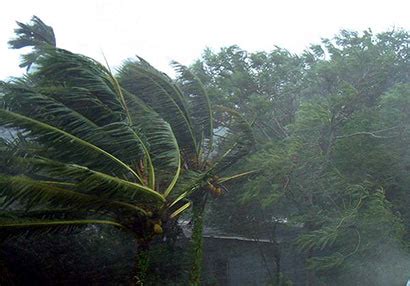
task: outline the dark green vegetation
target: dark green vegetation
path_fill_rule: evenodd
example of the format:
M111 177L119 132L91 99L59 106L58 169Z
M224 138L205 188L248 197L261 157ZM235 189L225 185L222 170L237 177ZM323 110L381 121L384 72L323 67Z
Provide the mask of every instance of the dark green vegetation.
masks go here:
M216 176L250 151L254 142L250 125L235 111L222 107L214 107L226 120L215 125L226 130L217 144L213 144L214 131L214 110L200 81L185 67L175 63L175 67L181 76L177 83L154 68L141 58L126 61L116 76L110 69L87 57L57 48L52 28L45 25L40 19L33 17L31 25L19 24L20 28L16 30L17 38L9 42L12 48L33 47L33 51L25 55L22 66L28 66L28 73L24 76L1 84L2 106L0 110L0 124L3 128L1 151L2 166L0 179L1 213L0 227L4 236L31 231L67 231L86 225L106 225L118 228L133 234L138 243L136 263L136 283L143 283L149 258L149 246L154 237L160 235L175 222L176 218L193 203L198 239L193 242L195 250L201 247L202 215L208 193L220 190L220 184L234 178ZM200 266L193 269L191 279L195 285L199 282ZM193 265L199 265L201 251L196 251Z
M275 236L275 228L286 219L288 225L301 229L294 244L306 258L306 285L403 285L410 275L410 207L410 35L404 31L393 31L375 35L370 31L359 33L343 31L337 37L312 47L301 55L295 55L278 48L269 53L248 53L235 46L223 49L216 53L206 50L202 58L193 65L194 71L209 90L212 100L236 109L253 124L258 143L257 152L247 158L238 170L258 168L260 172L245 183L234 184L230 194L217 202L209 216L211 222L230 231L246 234L252 233L257 237L270 237L278 246L269 256L274 257L280 272L281 247Z
M178 79L172 80L140 58L126 61L116 73L90 58L57 48L53 31L36 17L30 25L19 24L16 39L9 42L13 48L33 47L32 52L24 56L22 66L29 68L25 77L2 83L0 121L2 127L0 192L2 249L0 253L0 284L35 279L48 284L58 280L71 285L77 276L87 283L163 285L199 285L201 281L203 226L215 226L225 231L255 238L268 238L274 247L269 255L276 261L270 285L288 285L292 282L281 273L282 242L277 239L276 229L285 225L298 230L296 240L286 242L303 255L306 285L403 285L410 274L410 149L410 35L404 31L393 31L375 35L370 31L359 33L343 31L336 37L313 46L299 56L279 48L269 52L249 53L235 46L222 49L218 54L206 49L202 58L188 68L174 63ZM193 222L192 241L189 246L179 243L182 231L175 220L182 215ZM84 249L90 249L95 260L82 259ZM52 268L50 264L63 257L65 261ZM28 262L18 258L20 254L30 258Z

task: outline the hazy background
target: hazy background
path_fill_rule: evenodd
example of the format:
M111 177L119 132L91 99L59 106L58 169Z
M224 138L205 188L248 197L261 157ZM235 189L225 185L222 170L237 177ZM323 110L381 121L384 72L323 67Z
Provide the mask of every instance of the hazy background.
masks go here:
M0 79L21 74L22 70L18 68L19 52L9 50L7 42L13 35L16 20L27 23L34 13L55 29L58 46L76 52L83 53L103 62L102 51L106 56L111 66L117 66L126 58L138 54L163 71L170 72L168 64L172 59L189 65L194 59L199 57L206 46L215 49L225 46L236 44L249 51L262 50L270 50L276 45L286 48L293 52L300 52L312 43L317 43L321 37L331 37L342 28L361 31L370 27L376 32L398 27L410 30L409 10L410 1L402 0L378 1L359 1L355 0L335 1L316 0L306 1L289 0L285 1L265 1L261 0L245 1L202 0L146 1L118 0L114 1L102 0L85 0L57 1L53 0L3 1L0 13L0 56L1 62Z

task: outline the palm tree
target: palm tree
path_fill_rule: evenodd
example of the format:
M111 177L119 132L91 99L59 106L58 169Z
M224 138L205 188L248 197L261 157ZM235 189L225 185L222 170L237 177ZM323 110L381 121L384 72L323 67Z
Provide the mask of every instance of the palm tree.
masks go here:
M0 126L4 129L0 152L4 167L0 171L0 227L10 232L36 228L41 229L59 228L65 229L88 224L106 224L132 231L143 246L153 235L162 233L161 224L171 218L175 218L188 208L193 200L194 235L196 259L193 283L199 282L202 235L202 212L209 193L220 194L223 182L248 174L240 174L224 178L216 176L248 153L253 144L253 137L249 124L235 111L220 107L212 108L205 90L199 80L185 67L174 63L181 76L177 83L141 59L126 62L120 71L118 80L108 68L89 58L55 47L54 33L39 18L33 18L33 25L19 24L18 39L10 42L14 48L24 47L24 42L34 47L34 53L28 66L34 63L36 68L22 78L1 84Z
M248 172L227 177L218 177L244 156L248 154L254 145L254 137L249 123L237 112L228 108L211 105L206 90L198 78L186 67L174 62L173 65L178 74L178 79L176 83L164 74L157 71L142 58L125 62L119 73L119 82L127 91L135 95L169 123L179 144L183 168L182 173L183 183L190 182L189 186L180 198L189 197L193 204L192 218L193 228L193 263L190 280L193 285L199 285L202 260L203 211L209 195L219 196L224 188L223 183L252 173Z
M0 227L10 229L71 226L89 224L108 224L133 231L141 239L148 239L152 234L161 232L161 222L177 215L189 206L189 202L181 196L175 201L174 187L180 177L181 163L179 147L170 125L148 106L122 89L109 69L89 58L55 47L55 40L42 42L43 35L31 31L51 32L37 26L47 27L40 19L33 17L33 25L20 24L19 37L12 41L17 49L23 47L24 42L35 47L36 51L35 63L36 69L22 78L1 83L1 95L0 124L2 128L1 157L4 163L1 170L0 189L2 216ZM24 40L27 35L31 37L29 42Z

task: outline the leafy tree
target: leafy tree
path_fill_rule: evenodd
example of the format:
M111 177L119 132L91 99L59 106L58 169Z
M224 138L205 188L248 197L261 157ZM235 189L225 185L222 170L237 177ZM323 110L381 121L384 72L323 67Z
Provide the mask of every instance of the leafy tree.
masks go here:
M277 85L293 92L284 95L284 101L273 101L270 107L263 99L265 94L255 92L256 99L237 90L247 90L261 82L256 75L262 75L266 69L255 70L251 60L258 53L249 55L239 49L223 49L217 54L206 51L203 58L193 65L199 75L211 90L216 90L232 99L233 107L247 116L255 119L254 129L259 139L259 150L240 167L246 169L258 168L260 172L247 182L234 185L235 193L223 201L228 207L218 203L213 210L218 218L228 218L222 225L223 219L215 220L218 225L237 232L250 232L264 236L269 232L274 242L274 226L280 218L286 218L288 225L303 226L297 240L297 244L306 257L307 285L346 285L359 285L369 281L375 284L388 281L399 284L398 279L404 279L407 257L404 248L408 241L408 212L406 195L408 188L407 175L407 119L406 115L409 67L408 33L399 30L374 35L370 30L362 33L343 31L333 39L326 39L319 45L314 45L299 57L288 57L287 71L297 70L297 80L286 78L285 82L275 81L275 75L281 73L281 66L275 65L275 61L263 61L270 69L263 90L278 90ZM388 265L381 254L387 250L395 255L396 264ZM390 275L378 275L378 268L395 268ZM276 131L269 134L258 122L260 117L269 128ZM268 119L272 110L278 115L277 122ZM282 103L289 112L280 112L277 108ZM369 263L374 266L368 268L360 266ZM255 109L248 108L256 102Z
M192 247L193 257L193 268L191 272L191 283L199 286L202 260L202 247L203 213L207 199L210 194L217 196L222 192L222 183L247 175L249 171L222 178L216 176L233 165L244 156L249 153L254 144L254 140L251 128L247 121L235 111L221 106L211 106L207 93L200 80L187 68L177 63L172 63L179 73L178 85L166 86L169 79L160 74L141 58L136 61L129 61L121 69L119 75L119 81L126 90L136 95L169 122L181 147L183 174L182 187L187 181L192 183L188 190L183 193L184 197L188 196L193 201L193 213L192 217L193 229ZM177 183L176 189L181 188ZM215 133L218 137L215 141ZM205 180L206 185L202 185Z
M18 169L19 175L13 170L6 170L2 176L2 186L3 206L9 211L16 208L31 210L42 217L41 209L53 216L73 213L73 218L38 220L30 221L22 217L20 221L11 220L2 224L2 228L27 227L32 226L99 223L113 225L129 229L144 237L147 229L152 233L158 223L144 228L145 218L151 217L160 221L170 194L179 176L179 149L172 131L167 123L154 113L146 109L130 110L125 102L125 98L116 80L106 68L88 58L59 49L45 51L36 62L37 70L25 78L2 84L5 106L1 111L1 123L5 128L12 129L20 141L7 143L7 148L3 155L12 169ZM169 177L160 178L155 175L164 169L171 173ZM102 220L92 216L102 214ZM156 179L161 180L161 184L156 183ZM15 148L11 154L9 148ZM141 133L151 128L150 132Z
M305 65L303 59L285 50L278 47L270 53L260 52L250 54L236 46L232 46L227 48L223 48L216 54L209 50L205 50L201 59L192 65L193 72L197 75L208 89L212 101L235 109L243 115L250 121L254 122L257 139L263 142L272 138L283 138L287 136L285 126L294 120L295 112L299 102L298 95L301 88L301 82Z
M254 142L249 124L238 113L222 107L215 108L227 121L218 125L222 132L214 145L213 112L206 93L198 79L185 67L174 64L183 76L177 83L141 59L126 62L120 70L118 80L110 70L92 59L55 47L55 41L51 41L41 33L52 34L52 29L35 17L32 25L19 24L18 39L11 41L14 47L33 46L35 57L30 57L36 68L24 77L2 84L1 90L4 106L0 111L0 124L11 137L3 141L1 158L6 163L1 176L2 218L0 226L11 231L32 228L47 227L71 229L75 225L102 224L114 226L130 231L137 236L141 250L145 248L154 235L163 234L163 224L179 215L191 205L190 200L195 201L194 216L197 221L196 270L198 281L200 270L198 262L201 250L202 212L207 194L221 192L220 184L245 174L240 174L226 178L220 178L215 175L233 164L248 153ZM144 252L140 250L139 269L144 268ZM143 270L138 278L143 280Z

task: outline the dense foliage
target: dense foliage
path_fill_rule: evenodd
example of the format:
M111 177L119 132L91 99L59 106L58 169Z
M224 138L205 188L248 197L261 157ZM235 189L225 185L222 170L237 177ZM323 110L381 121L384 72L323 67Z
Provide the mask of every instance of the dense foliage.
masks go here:
M206 49L200 60L192 65L195 72L209 90L213 101L232 106L252 122L258 141L258 150L240 167L261 170L258 174L245 183L233 184L231 193L217 203L208 218L209 222L228 231L269 238L275 242L275 225L286 225L300 230L294 245L304 254L307 272L305 285L400 285L406 281L410 264L409 248L410 234L409 197L410 89L410 35L403 30L374 34L369 30L362 33L343 31L333 39L324 39L321 44L313 46L301 55L294 55L278 47L270 53L263 52L249 53L235 46L222 49L216 53ZM271 254L280 264L280 245Z
M68 285L78 278L89 283L136 283L150 285L199 285L202 261L203 224L250 238L268 239L271 243L270 253L263 253L275 260L271 285L290 285L293 281L282 272L281 261L284 249L296 248L304 259L304 285L401 285L408 278L410 266L410 150L410 34L401 30L375 34L370 30L361 33L345 31L296 55L278 47L272 51L249 53L234 45L215 52L209 49L189 68L173 62L177 75L175 80L160 72L141 58L127 60L116 73L90 58L57 48L53 30L35 16L30 24L18 23L17 37L9 42L12 48L32 47L32 51L23 56L22 66L27 68L26 76L1 83L0 134L0 225L3 242L0 251L0 283L28 283L51 284L57 280ZM176 219L184 213L193 226L191 241L184 239ZM289 233L285 241L278 238L278 231ZM51 267L49 260L56 261L56 267ZM205 208L212 196L211 208Z
M185 67L175 63L175 67L182 77L176 82L140 58L126 61L115 76L110 69L92 59L57 47L52 29L35 16L30 24L18 23L17 37L9 42L12 48L32 47L32 51L24 55L22 66L27 66L28 73L23 77L1 82L0 91L2 105L0 109L0 124L2 128L0 184L0 226L3 237L24 232L70 230L86 225L109 225L132 233L138 241L136 282L142 284L145 280L149 247L155 236L162 236L166 241L172 233L164 233L180 214L194 204L198 242L193 246L198 250L192 265L199 266L202 258L200 254L202 231L201 219L207 194L220 188L222 183L247 174L238 174L233 177L216 177L219 172L228 168L251 150L254 141L250 125L236 112L227 108L211 106L206 91L199 80ZM214 145L214 114L216 110L228 120L217 125L225 130ZM193 281L199 281L200 267L195 267Z

